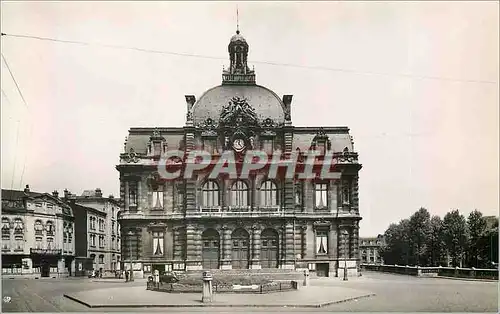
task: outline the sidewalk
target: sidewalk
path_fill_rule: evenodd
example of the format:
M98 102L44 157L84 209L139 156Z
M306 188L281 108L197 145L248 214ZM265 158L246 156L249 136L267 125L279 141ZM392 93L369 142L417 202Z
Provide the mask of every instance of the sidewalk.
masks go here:
M63 295L67 298L85 305L92 308L111 308L116 307L123 308L128 307L132 308L147 307L287 307L316 308L366 297L375 295L368 291L354 289L341 287L322 287L316 286L302 287L298 290L289 292L281 292L265 294L214 294L214 301L211 303L201 303L201 293L170 293L151 291L146 290L146 286L130 286L128 287L123 287L103 289L98 289L82 292L67 294Z

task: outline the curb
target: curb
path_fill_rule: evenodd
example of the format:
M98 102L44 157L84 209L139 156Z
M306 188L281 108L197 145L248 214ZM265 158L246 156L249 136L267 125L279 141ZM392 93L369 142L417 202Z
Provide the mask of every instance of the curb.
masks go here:
M435 277L431 277L433 278L437 278L453 280L469 281L484 282L498 282L498 280L492 279L486 279L468 278L452 277L444 276L439 276Z
M293 308L320 308L335 304L343 303L360 299L371 297L377 295L374 293L369 294L335 301L333 301L317 304L246 304L228 304L206 303L192 304L127 304L129 305L121 304L112 305L108 304L89 304L81 300L66 294L62 295L65 297L90 308L184 308L217 307L233 307L246 308L250 307L269 308L284 308L288 307Z

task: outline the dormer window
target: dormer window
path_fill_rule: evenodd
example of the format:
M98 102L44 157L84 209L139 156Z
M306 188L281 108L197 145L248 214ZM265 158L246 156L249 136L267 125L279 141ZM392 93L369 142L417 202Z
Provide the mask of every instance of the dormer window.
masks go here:
M351 191L349 181L345 180L344 180L342 184L342 201L344 205L349 205L351 201Z
M131 207L136 207L137 205L137 204L138 185L136 181L131 181L127 184L129 185L128 205Z
M263 138L261 141L261 150L267 153L268 154L272 154L274 150L274 139L272 138Z
M2 236L3 240L5 238L10 239L10 222L8 218L2 218Z

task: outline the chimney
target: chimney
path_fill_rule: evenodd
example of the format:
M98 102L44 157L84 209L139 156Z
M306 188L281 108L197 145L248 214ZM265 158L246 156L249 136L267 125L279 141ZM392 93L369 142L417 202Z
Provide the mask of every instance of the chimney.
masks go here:
M196 97L193 95L185 95L186 102L188 111L190 111L191 110L193 106L196 101Z
M70 196L71 194L66 188L64 191L64 198L68 198L69 194Z
M30 188L29 185L26 185L24 191L25 193L29 193L30 192Z
M109 199L114 199L114 197L111 193L109 196Z
M102 197L102 192L100 188L97 188L95 191L96 197Z
M59 191L55 190L52 192L52 195L57 198L58 198L58 192Z

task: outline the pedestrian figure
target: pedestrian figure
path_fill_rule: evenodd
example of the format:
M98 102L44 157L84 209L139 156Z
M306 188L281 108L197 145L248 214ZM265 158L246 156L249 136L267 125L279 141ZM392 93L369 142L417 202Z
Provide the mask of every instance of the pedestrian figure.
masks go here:
M126 282L130 281L129 280L129 273L127 270L125 273Z

